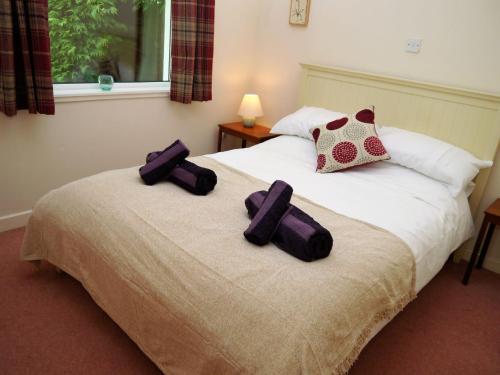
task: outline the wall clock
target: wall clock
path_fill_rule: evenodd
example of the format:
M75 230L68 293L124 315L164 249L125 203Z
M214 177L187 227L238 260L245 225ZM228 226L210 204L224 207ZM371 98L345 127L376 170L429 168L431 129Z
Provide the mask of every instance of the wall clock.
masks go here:
M309 13L311 0L291 0L290 7L289 23L292 25L307 26L309 18Z

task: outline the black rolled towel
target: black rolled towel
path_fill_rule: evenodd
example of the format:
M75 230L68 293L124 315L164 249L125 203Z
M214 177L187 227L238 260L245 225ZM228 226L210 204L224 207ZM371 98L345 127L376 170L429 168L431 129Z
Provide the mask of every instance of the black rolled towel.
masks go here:
M187 160L184 160L178 164L167 177L167 180L196 195L206 195L211 191L212 191L217 183L217 175L210 169L199 166ZM146 162L150 162L159 156L160 152L156 151L148 154L146 158Z
M169 146L152 160L139 169L140 176L147 185L153 185L169 174L175 167L177 165L189 155L189 151L185 145L179 140L177 140Z
M333 244L333 239L329 231L318 223L313 218L297 207L290 205L290 208L280 222L276 231L272 238L272 242L281 249L291 255L308 262L319 259L326 258L330 254ZM266 191L258 191L253 193L244 201L250 218L254 217L265 200L267 193Z
M253 217L249 227L245 230L244 235L247 240L257 245L262 246L266 244L270 241L278 226L283 216L289 207L289 202L293 193L292 187L283 181L277 180L272 184L267 193L267 194L255 216Z

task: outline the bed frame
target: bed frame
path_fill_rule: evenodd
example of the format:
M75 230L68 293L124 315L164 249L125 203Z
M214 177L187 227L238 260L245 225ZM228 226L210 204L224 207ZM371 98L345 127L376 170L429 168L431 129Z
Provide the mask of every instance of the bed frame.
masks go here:
M375 107L377 123L426 134L463 148L482 160L495 160L500 136L500 95L492 94L457 88L338 68L301 63L302 71L299 105L316 106L342 112L351 113L361 108ZM471 212L475 215L483 194L491 169L484 169L476 179L476 186L470 198Z

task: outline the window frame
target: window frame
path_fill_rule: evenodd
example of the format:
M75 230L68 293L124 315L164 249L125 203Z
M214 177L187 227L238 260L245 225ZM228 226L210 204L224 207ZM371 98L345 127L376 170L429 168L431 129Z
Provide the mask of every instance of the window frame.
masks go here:
M159 97L168 96L170 92L170 76L171 54L171 0L166 0L165 9L164 32L164 45L169 47L164 49L163 79L166 81L142 82L115 82L111 91L104 91L98 88L98 83L53 83L53 89L55 102L62 102L83 101L109 99L123 99L143 97Z

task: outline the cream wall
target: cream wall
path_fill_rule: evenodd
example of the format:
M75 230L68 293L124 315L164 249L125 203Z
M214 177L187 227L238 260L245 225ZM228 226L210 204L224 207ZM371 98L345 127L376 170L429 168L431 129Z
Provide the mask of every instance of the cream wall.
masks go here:
M500 34L500 0L442 0L438 1L430 0L410 1L392 0L366 1L362 0L312 0L309 27L293 27L288 24L289 0L275 0L262 3L257 44L258 56L254 73L253 90L260 94L266 116L262 121L270 125L282 116L296 109L300 68L298 62L310 62L433 82L496 93L500 93L500 44L497 39ZM498 157L481 206L481 210L500 195L500 157ZM485 265L500 272L500 231L497 230ZM413 37L423 38L423 45L420 54L404 53L406 39ZM482 214L478 214L476 221L482 220Z
M189 145L193 155L214 152L216 143L216 124L222 121L235 120L239 103L250 82L254 60L248 58L254 51L259 8L254 3L241 0L217 0L216 5L215 53L213 102L184 105L170 102L167 97L157 98L64 103L57 103L55 116L36 116L22 113L10 119L0 113L0 231L23 224L36 200L51 189L76 179L109 169L127 167L140 164L148 151L160 148L180 137Z
M500 34L500 1L496 0L422 0L418 1L384 0L373 1L357 0L312 0L309 26L305 28L288 25L289 0L274 0L262 3L261 19L258 29L258 55L254 77L254 90L261 94L267 122L271 123L284 114L295 109L300 68L298 62L307 62L344 67L353 69L500 93L500 44L497 39ZM423 38L422 50L418 55L404 52L406 39L411 37Z

